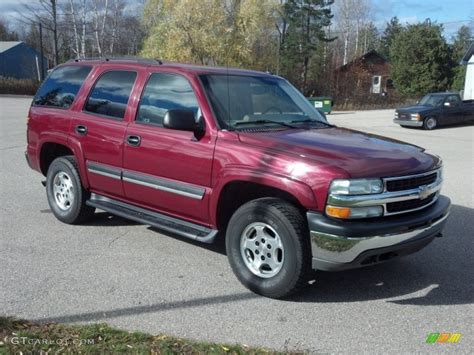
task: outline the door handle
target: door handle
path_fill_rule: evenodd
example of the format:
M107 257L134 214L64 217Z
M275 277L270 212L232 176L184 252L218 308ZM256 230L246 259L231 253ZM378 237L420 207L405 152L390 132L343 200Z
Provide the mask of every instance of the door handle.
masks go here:
M131 146L139 146L141 142L141 138L140 136L132 135L128 135L126 139L126 143Z
M77 125L75 128L75 132L80 135L86 135L87 133L87 127L83 125Z

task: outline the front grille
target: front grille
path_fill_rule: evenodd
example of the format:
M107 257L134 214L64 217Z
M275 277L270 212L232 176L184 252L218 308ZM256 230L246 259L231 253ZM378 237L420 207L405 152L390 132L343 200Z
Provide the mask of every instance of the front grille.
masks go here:
M402 201L398 202L387 203L386 205L386 209L388 213L393 213L405 211L422 208L422 207L427 205L431 203L435 197L437 193L433 193L426 198L422 200L418 199Z
M390 180L386 182L387 191L393 192L394 191L399 191L412 189L417 188L424 185L428 185L434 183L437 178L437 172L434 172L431 174L423 176L411 177L394 180Z
M408 113L399 113L398 115L398 119L405 120L409 120L411 119L411 115Z

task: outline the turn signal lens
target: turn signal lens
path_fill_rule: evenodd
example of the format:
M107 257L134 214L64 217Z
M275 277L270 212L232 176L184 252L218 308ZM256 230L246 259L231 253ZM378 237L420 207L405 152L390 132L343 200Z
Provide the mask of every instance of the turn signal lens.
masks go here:
M338 207L331 206L327 206L326 209L326 214L329 216L339 218L349 218L351 212L350 208Z
M326 208L326 214L331 217L341 218L346 219L352 219L374 217L383 216L383 210L382 206L352 207L354 208L339 207L328 205Z

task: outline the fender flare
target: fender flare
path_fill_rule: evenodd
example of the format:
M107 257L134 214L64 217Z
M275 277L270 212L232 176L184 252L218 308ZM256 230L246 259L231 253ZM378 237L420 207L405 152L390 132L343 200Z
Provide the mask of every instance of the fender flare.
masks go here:
M293 196L303 206L308 209L317 210L317 202L313 191L310 186L302 182L285 176L264 171L254 170L256 168L236 167L225 168L221 174L217 177L211 196L210 203L210 216L213 225L217 225L218 205L221 194L223 190L229 183L236 182L249 182L267 186L287 192Z
M68 138L68 146L73 152L76 159L77 165L79 169L80 178L84 188L88 189L90 185L89 184L86 165L86 160L83 151L82 146L80 141L74 137L70 136Z
M52 143L59 144L64 146L68 148L72 151L77 163L79 170L79 174L84 188L89 188L89 183L87 177L85 166L85 161L82 150L80 142L66 135L53 132L49 132L46 134L42 134L39 138L38 144L37 163L39 168L41 168L41 153L43 148L45 144Z

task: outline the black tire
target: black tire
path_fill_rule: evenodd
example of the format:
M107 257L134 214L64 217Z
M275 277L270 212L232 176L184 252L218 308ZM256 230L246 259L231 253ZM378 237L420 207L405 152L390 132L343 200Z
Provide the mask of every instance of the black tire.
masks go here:
M50 165L47 173L46 186L46 190L48 202L51 209L56 218L65 223L70 224L78 224L92 217L96 208L86 205L86 201L90 198L90 193L83 188L81 181L77 164L73 156L64 156L55 159ZM60 207L60 205L57 201L54 191L55 178L64 172L69 179L72 186L73 196L72 202L65 209Z
M283 298L295 293L307 285L311 275L311 263L312 259L309 234L306 220L301 212L294 206L282 200L275 198L261 198L242 205L231 217L226 234L226 249L229 262L235 274L242 284L254 292L270 298ZM281 240L284 250L284 257L281 268L278 273L268 279L255 275L246 264L241 252L241 239L246 228L256 222L262 222L272 227Z
M432 130L437 128L438 127L438 123L436 118L434 117L428 117L424 119L423 124L423 129L426 130ZM431 126L433 125L429 122L434 122L434 126Z

